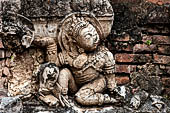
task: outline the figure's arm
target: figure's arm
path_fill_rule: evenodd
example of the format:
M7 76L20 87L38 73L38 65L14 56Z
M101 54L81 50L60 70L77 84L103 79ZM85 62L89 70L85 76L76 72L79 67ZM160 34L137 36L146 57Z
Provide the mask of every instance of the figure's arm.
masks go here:
M34 44L38 46L46 48L46 61L48 62L55 63L58 67L59 65L59 63L57 55L58 55L57 52L57 45L55 40L53 39L55 38L47 37L36 37L34 41Z
M110 91L113 91L116 86L116 78L114 73L115 71L115 61L113 55L110 51L107 51L105 57L105 64L103 68L104 74L107 80L107 86Z

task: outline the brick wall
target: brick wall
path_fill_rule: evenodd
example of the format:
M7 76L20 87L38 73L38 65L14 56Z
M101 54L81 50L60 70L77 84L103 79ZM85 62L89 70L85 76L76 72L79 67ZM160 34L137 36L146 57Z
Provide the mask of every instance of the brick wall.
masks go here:
M161 77L162 82L164 86L165 93L170 94L170 36L170 4L169 0L147 0L149 1L143 0L110 0L112 4L115 14L114 25L113 23L112 33L108 37L108 42L106 42L106 45L115 56L116 64L115 68L117 81L119 85L121 85L129 83L131 79L130 77L131 73L135 72L140 70L139 67L146 64L155 65L155 69L152 73L153 76L157 76ZM3 46L1 39L0 42L0 77L2 74L6 75L10 72L6 67L8 66L8 62L7 57L10 57L10 53L6 51Z
M115 18L112 30L112 32L108 38L108 42L106 43L109 49L115 54L116 64L116 73L118 84L120 85L129 83L131 79L130 76L133 72L140 70L140 66L147 64L155 66L151 73L152 76L158 76L161 78L164 88L165 94L170 94L170 26L170 0L113 0L111 1L115 14Z

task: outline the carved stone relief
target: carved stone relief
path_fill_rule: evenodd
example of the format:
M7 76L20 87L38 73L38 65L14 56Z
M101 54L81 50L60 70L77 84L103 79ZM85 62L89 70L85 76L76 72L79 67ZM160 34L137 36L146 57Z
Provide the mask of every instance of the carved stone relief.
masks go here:
M81 105L100 105L118 102L110 94L113 92L116 86L115 74L114 73L115 63L113 55L102 43L110 32L113 20L113 11L110 3L106 0L82 0L84 1L76 0L71 1L67 0L62 1L58 0L39 0L35 1L29 0L17 0L19 1L2 2L3 8L1 16L2 16L2 24L1 36L4 46L12 52L9 68L12 75L8 79L8 92L9 96L23 95L25 97L30 97L32 93L38 95L38 98L46 103L50 106L56 106L60 105L70 107L71 105L68 99L69 94L75 95L75 101ZM106 92L107 89L110 92Z

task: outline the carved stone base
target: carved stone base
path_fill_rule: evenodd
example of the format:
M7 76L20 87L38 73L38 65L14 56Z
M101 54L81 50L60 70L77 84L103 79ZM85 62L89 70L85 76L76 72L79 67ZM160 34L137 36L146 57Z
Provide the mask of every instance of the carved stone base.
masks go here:
M121 106L110 105L106 105L101 107L81 107L77 105L77 104L72 107L68 108L57 107L51 108L53 107L48 107L39 102L34 100L33 102L28 102L28 101L24 103L24 113L166 113L164 112L169 113L170 111L170 106L166 106L169 104L167 103L164 107L164 108L160 110L156 108L156 107L151 104L152 103L151 100L147 100L145 104L142 105L140 109L136 110L134 110L134 109L124 105L123 107Z

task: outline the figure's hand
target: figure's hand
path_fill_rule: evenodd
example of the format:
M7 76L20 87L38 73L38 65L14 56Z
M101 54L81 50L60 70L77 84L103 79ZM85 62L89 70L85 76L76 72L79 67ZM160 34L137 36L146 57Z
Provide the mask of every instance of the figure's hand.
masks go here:
M40 100L41 100L50 106L57 106L55 107L59 106L59 100L57 98L52 95L41 95L39 96Z
M71 107L71 104L69 103L67 95L64 96L61 92L62 92L62 87L57 83L56 82L56 86L54 90L52 90L52 91L56 98L57 97L59 101L59 102L62 106L63 107Z
M107 87L110 92L113 92L116 86L116 84L115 75L113 74L109 74L111 75L106 75L107 83Z
M60 61L64 64L69 64L71 67L73 64L73 59L69 54L68 52L64 51L62 53L62 60L64 61ZM61 59L61 58L60 57L60 59Z
M69 102L67 97L60 94L59 97L60 104L64 107L71 107L71 104Z

